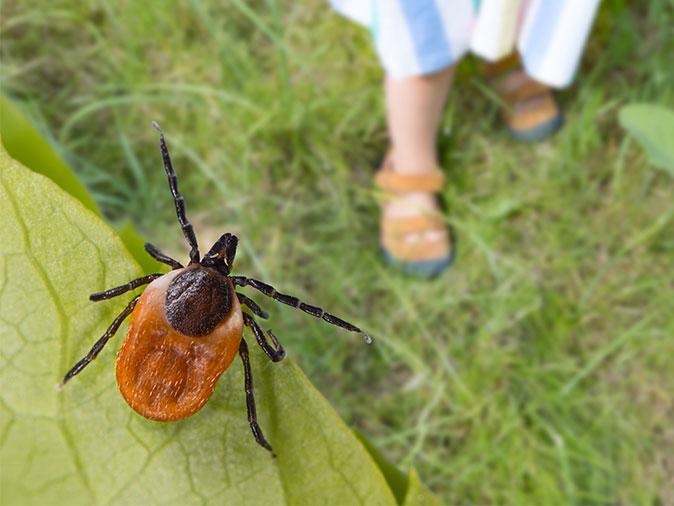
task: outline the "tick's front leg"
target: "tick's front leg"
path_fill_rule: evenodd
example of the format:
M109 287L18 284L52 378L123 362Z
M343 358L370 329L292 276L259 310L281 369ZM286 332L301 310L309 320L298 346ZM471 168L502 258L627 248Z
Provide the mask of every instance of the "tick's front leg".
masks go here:
M355 325L327 312L319 307L308 304L302 301L297 297L277 292L275 288L270 285L259 280L242 276L231 276L230 278L235 285L242 286L251 286L265 295L275 300L303 311L313 316L326 322L349 331L359 333L367 344L371 344L373 340L370 335Z

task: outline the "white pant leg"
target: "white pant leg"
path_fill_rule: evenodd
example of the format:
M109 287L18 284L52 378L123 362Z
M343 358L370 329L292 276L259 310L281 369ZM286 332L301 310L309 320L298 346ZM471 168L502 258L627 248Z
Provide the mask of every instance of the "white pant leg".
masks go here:
M584 49L600 0L529 0L523 25L518 38L518 47L525 69L530 76L550 86L561 88L568 86L572 81Z
M378 55L388 75L395 78L400 78L437 72L457 62L468 50L474 17L473 0L329 0L335 9L346 16L370 28Z

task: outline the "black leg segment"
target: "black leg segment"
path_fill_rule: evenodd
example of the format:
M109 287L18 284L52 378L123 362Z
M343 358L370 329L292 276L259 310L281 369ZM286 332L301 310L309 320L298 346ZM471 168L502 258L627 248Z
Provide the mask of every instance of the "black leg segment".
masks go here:
M116 332L125 318L131 314L140 296L139 294L131 300L129 304L126 307L113 321L102 337L96 342L86 356L77 362L67 373L62 380L61 385L62 386L86 367L90 362L94 360L109 340Z
M243 276L231 276L230 278L236 285L243 286L250 286L275 300L299 309L317 318L322 319L331 324L342 328L352 332L360 333L364 341L368 344L372 344L372 337L368 334L356 326L338 317L326 312L320 307L310 305L303 302L296 297L277 292L272 286L261 281Z
M170 189L175 203L176 213L184 235L191 249L189 254L191 263L199 263L200 257L196 237L192 226L186 217L184 199L178 189L178 182L176 174L173 168L169 153L162 130L156 122L152 122L152 126L160 132L160 147L164 168L167 175Z
M133 280L124 285L112 288L104 291L91 294L89 298L92 301L99 301L109 299L117 296L149 283L163 275L160 273L154 273Z
M244 323L247 327L251 328L255 336L256 340L267 356L274 362L278 362L285 358L286 354L285 350L271 330L266 331L274 346L270 346L263 332L252 316L244 312L243 315Z
M268 319L268 314L254 301L242 293L236 292L237 297L240 303L250 309L255 315L260 317L264 319Z
M250 364L247 344L243 337L239 347L239 354L243 363L247 411L249 424L255 439L259 445L271 452L272 457L276 457L271 446L265 438L257 422L256 404L255 404L253 380Z
M159 251L155 246L149 243L145 243L144 247L147 253L156 260L162 263L166 264L170 266L174 269L178 269L183 268L183 265L179 262L168 256Z

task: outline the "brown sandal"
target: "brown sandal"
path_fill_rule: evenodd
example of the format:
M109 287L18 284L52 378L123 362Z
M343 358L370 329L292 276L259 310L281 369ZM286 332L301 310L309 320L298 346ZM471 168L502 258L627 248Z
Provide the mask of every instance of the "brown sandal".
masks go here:
M382 210L380 243L387 264L398 266L405 272L425 277L434 277L451 264L454 256L453 240L450 228L444 240L409 242L405 240L407 235L433 231L447 231L448 226L439 213L415 216L397 217L386 216ZM439 192L444 186L445 176L439 169L427 174L411 175L394 172L388 156L375 176L375 184L392 198L410 192Z
M521 63L518 56L514 54L502 60L485 66L485 72L490 79L498 80L497 91L504 103L504 110L502 115L511 136L519 140L531 142L542 140L557 131L563 125L563 116L553 96L549 87L529 77L521 67Z
M561 127L563 122L563 117L552 95L550 88L532 79L522 70L516 70L509 73L498 86L498 91L507 106L503 114L504 120L511 135L518 140L533 142L543 139L551 135Z

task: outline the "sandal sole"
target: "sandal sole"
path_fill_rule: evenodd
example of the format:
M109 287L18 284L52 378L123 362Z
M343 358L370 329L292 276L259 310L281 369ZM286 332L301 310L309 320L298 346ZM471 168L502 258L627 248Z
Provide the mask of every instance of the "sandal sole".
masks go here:
M518 130L508 127L508 131L511 137L517 140L525 142L536 142L541 141L549 137L561 128L564 122L563 114L561 113L548 121L529 129L523 130Z
M393 256L390 252L383 248L381 248L382 255L386 264L399 270L403 273L427 279L431 279L436 277L453 264L455 257L455 246L448 255L437 259L413 261L405 260L400 260Z

